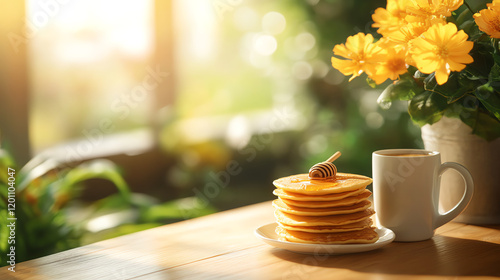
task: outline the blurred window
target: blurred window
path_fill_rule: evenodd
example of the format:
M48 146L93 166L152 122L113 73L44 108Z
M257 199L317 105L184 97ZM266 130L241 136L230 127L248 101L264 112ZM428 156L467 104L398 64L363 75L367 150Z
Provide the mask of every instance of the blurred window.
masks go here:
M278 132L283 130L300 129L305 123L304 110L308 109L308 100L305 95L307 80L315 76L325 76L328 70L327 64L315 59L318 49L314 35L316 31L312 24L302 24L309 18L306 10L300 10L300 5L266 1L242 1L178 0L174 2L175 28L175 45L177 80L176 114L180 121L182 138L187 141L201 141L218 136L223 136L228 144L234 148L241 148L247 144L253 134Z
M411 125L405 102L395 103L389 111L381 111L376 101L381 89L368 89L362 77L347 83L346 77L330 66L333 45L345 42L346 37L361 32L376 34L368 21L373 10L387 1L347 1L185 0L26 0L22 1L5 1L1 27L10 43L2 46L2 98L9 110L0 110L2 117L2 144L22 155L23 162L30 158L28 137L36 154L46 150L46 155L59 154L66 160L77 159L75 153L86 154L87 158L120 155L144 155L147 151L158 159L166 157L159 150L192 148L192 144L214 139L224 141L225 149L241 149L253 145L254 135L296 130L299 136L286 138L291 143L296 142L299 157L314 163L323 158L325 153L341 148L351 156L353 170L370 170L366 158L375 148L408 146L420 132L418 127ZM12 53L20 44L22 49L17 55ZM145 160L132 160L138 165ZM209 156L222 153L210 151ZM20 96L8 96L15 91ZM23 48L28 45L27 57ZM26 77L26 64L30 75ZM26 88L29 84L29 99Z
M268 133L303 128L307 120L305 116L311 104L305 93L308 79L326 77L329 67L318 54L319 48L316 39L317 31L313 24L308 24L308 13L297 5L260 1L172 0L173 12L162 10L163 0L100 1L96 0L45 1L27 0L27 20L31 33L29 43L32 112L30 120L32 143L35 151L74 139L86 139L91 142L106 135L149 127L160 115L154 98L175 93L175 103L170 108L176 118L178 136L184 141L201 141L212 138L224 138L233 148L241 148L247 144L253 134ZM172 74L157 68L155 57L169 47L173 46ZM172 75L175 85L169 85L171 93L156 89L159 75ZM171 35L160 30L164 25L173 25L172 42L162 37Z
M155 66L151 62L154 49L154 33L153 0L109 0L103 1L93 0L47 1L27 0L28 49L31 101L30 126L31 142L35 152L50 146L73 139L87 138L95 140L112 133L129 131L149 125L151 118L152 96L156 81L154 76Z

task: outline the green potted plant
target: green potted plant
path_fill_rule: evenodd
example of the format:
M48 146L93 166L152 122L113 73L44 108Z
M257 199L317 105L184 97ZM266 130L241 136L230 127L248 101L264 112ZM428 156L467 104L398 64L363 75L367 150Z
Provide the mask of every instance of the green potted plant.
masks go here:
M0 219L13 224L13 234L10 227L0 227L0 262L7 265L11 254L16 263L44 256L102 240L147 229L165 224L203 216L218 211L212 205L203 201L197 197L188 197L162 202L149 195L131 192L117 165L106 159L96 159L73 166L64 166L51 158L34 158L20 169L7 151L0 149ZM118 192L102 199L84 204L78 199L83 189L83 182L90 179L102 179L110 181L116 187Z
M127 185L120 173L118 167L108 160L96 160L81 164L72 168L61 168L58 163L51 160L36 162L31 162L19 170L12 157L4 150L0 149L0 219L13 223L15 235L9 240L11 228L5 227L0 228L0 257L2 264L6 264L9 252L15 251L15 262L20 262L76 247L81 245L84 223L69 222L68 215L68 204L78 196L82 189L79 185L83 180L99 178L109 180L116 186L123 200L130 201L131 194ZM11 250L12 245L16 250Z
M482 224L500 224L500 174L495 169L497 159L500 155L500 52L499 47L500 27L497 23L500 19L500 1L496 0L481 7L472 7L464 0L408 0L388 0L386 8L377 8L372 16L378 35L360 33L348 37L345 44L336 45L333 50L332 66L345 75L352 75L351 80L366 72L368 84L375 86L388 83L377 102L384 108L389 108L392 102L399 100L408 101L408 111L413 121L422 127L422 136L426 149L441 151L443 161L455 161L463 164L470 170L475 180L476 192L469 206L458 218L464 222ZM445 209L457 202L462 194L460 177L455 177L451 174L445 174L442 183L442 193L449 200L442 205Z

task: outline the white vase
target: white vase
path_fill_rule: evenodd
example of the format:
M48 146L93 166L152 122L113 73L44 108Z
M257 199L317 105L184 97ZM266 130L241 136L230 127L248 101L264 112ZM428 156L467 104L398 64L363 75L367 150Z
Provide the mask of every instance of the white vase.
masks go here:
M500 138L490 142L471 133L472 129L458 119L443 117L440 121L432 125L426 125L422 127L422 137L426 150L440 151L443 161L457 162L465 166L471 173L474 181L475 191L472 199L466 210L454 220L471 224L500 224ZM440 211L447 211L461 199L465 187L463 180L457 172L446 172L442 177L440 195Z

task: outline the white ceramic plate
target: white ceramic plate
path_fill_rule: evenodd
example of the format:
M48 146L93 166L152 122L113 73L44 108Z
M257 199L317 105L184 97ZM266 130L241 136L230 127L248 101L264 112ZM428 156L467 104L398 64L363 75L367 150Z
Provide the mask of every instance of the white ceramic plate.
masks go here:
M285 241L280 241L277 234L275 233L276 223L270 223L257 228L254 233L260 239L266 243L275 247L300 253L313 254L342 254L363 252L377 249L390 243L394 240L395 236L394 232L391 230L383 227L374 229L379 234L379 238L375 243L367 244L315 244L297 243Z

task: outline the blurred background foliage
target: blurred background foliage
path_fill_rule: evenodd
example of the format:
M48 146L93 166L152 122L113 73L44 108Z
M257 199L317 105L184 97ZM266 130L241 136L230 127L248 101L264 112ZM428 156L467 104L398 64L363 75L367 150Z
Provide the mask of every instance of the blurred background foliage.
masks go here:
M245 199L256 201L268 198L274 178L307 171L310 166L327 158L339 149L344 154L337 162L339 171L371 175L371 153L377 149L390 148L422 148L419 128L410 121L405 102L394 104L390 110L381 110L376 101L385 84L376 89L369 88L363 77L350 81L330 65L333 45L345 42L346 37L361 32L373 33L371 15L376 8L385 6L385 1L311 1L245 1L233 6L216 6L213 0L215 23L204 29L212 38L190 45L189 33L181 35L178 42L180 74L178 99L170 119L165 124L161 141L167 153L179 155L177 165L169 170L167 178L172 186L185 186L188 193L196 186L202 186L207 178L201 174L223 169L229 159L234 159L242 165L242 173L232 178L230 190L236 190L230 196L235 205L249 203L240 198L241 192L250 188L254 194L244 195ZM198 118L210 119L215 116L229 119L217 137L202 142L200 135L209 135L201 122L188 124L187 119ZM201 9L192 1L184 1L185 9L190 11ZM183 26L189 25L192 18L186 17ZM201 54L196 58L196 48L202 48ZM184 125L192 129L185 132ZM195 138L189 133L197 133ZM213 129L219 126L208 126Z
M38 162L32 161L20 169L7 151L0 149L0 168L15 174L15 182L8 180L7 172L0 177L0 219L15 223L14 241L9 241L10 229L5 226L0 228L0 260L3 264L7 263L10 247L15 246L16 263L106 239L162 225L168 223L176 222L217 212L210 204L204 204L195 197L178 199L166 202L161 202L152 196L131 192L127 183L123 178L119 167L109 160L99 159L89 161L73 167L62 166L50 159ZM103 179L111 182L117 189L117 193L91 203L84 203L79 198L85 186L81 183L90 179ZM15 197L8 191L9 186L15 190Z
M376 101L384 86L374 89L367 86L363 77L350 82L330 65L333 46L345 42L346 37L361 32L376 34L371 27L371 15L376 8L385 6L385 1L300 0L278 1L252 0L237 1L215 0L173 0L174 45L176 86L174 102L168 107L156 112L152 96L128 108L130 112L122 119L113 104L144 79L147 67L156 64L152 61L154 36L152 22L154 6L152 1L93 1L72 1L65 6L44 25L29 42L31 89L30 133L32 146L38 155L50 147L85 137L82 132L99 126L101 119L112 119L114 128L105 134L128 132L149 127L152 118L162 123L158 139L162 155L168 162L168 167L161 171L163 180L158 193L133 192L119 179L121 175L133 176L134 171L122 172L120 167L108 162L104 171L92 171L80 166L56 167L58 175L43 174L42 179L34 179L25 192L39 188L31 194L49 208L40 212L52 226L69 225L78 235L59 236L51 249L40 249L33 257L167 223L174 222L232 208L272 199L272 181L277 178L307 171L313 164L325 160L338 149L344 154L335 162L340 172L371 175L371 152L386 148L421 148L420 129L410 121L405 102L394 104L389 111L381 109ZM80 190L92 191L92 185L63 179L78 172L86 174L85 179L99 177L99 172L108 172L119 191L98 200L89 201L79 198ZM63 190L71 190L64 208L54 212L52 206L57 192L48 190L65 181ZM41 8L36 0L28 0L28 20ZM28 222L32 228L46 220L30 218ZM26 234L35 236L43 233L27 230ZM53 226L38 227L50 233ZM32 163L36 166L48 164L44 161Z

